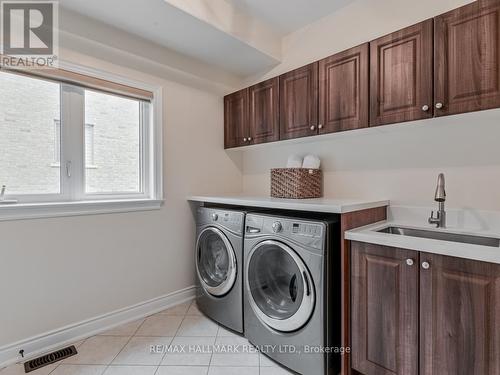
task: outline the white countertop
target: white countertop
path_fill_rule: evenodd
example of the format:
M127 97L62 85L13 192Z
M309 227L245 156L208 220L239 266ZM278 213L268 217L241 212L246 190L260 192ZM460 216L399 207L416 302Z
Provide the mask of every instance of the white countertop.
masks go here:
M286 199L239 195L224 195L222 196L193 196L186 198L190 201L216 204L235 205L253 207L271 208L304 211L340 214L368 209L372 208L388 206L389 200L372 201L368 200L346 199L330 199L326 198L310 199Z
M436 229L434 225L427 224L427 219L430 209L405 207L390 207L388 211L388 220L351 230L346 232L345 237L349 240L376 244L384 246L407 249L443 255L463 258L500 264L500 247L494 247L414 237L377 232L389 226L398 226L402 227L472 235L489 237L500 238L500 212L494 212L467 210L448 210L449 223L446 229Z

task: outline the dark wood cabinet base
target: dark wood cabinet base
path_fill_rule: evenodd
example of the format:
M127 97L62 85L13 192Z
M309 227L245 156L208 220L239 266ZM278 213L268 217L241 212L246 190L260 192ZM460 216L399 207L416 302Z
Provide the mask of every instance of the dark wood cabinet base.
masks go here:
M350 271L351 265L350 246L350 242L344 238L345 231L355 228L385 220L387 219L387 206L343 214L341 216L341 258L342 276L341 285L342 289L341 293L342 339L342 346L347 348L351 346L351 303L350 299L351 281ZM350 354L347 353L342 356L342 375L346 375L350 374L351 362Z
M351 268L351 323L352 329L351 364L354 374L375 375L500 375L500 265L496 264L357 242L351 244L352 263Z
M420 258L421 262L426 262L430 265L428 269L422 269L420 273L420 289L421 293L420 310L420 375L469 375L500 374L500 265L432 254L422 253Z
M418 267L418 253L410 250L396 249L372 244L353 242L351 256L352 261L351 270L351 295L352 311L351 315L352 343L352 356L351 367L367 375L418 375L418 308L419 304Z

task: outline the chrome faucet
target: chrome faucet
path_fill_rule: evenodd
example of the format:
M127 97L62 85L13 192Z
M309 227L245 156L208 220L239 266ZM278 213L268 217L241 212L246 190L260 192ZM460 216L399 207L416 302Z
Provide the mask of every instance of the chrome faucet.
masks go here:
M445 202L446 198L445 185L445 177L442 172L438 177L437 185L435 195L435 201L439 203L439 208L437 212L437 217L434 217L434 211L431 212L431 216L428 220L429 224L436 224L438 228L446 228L446 219Z
M1 191L0 194L0 201L4 201L5 199L5 195L6 185L2 185Z

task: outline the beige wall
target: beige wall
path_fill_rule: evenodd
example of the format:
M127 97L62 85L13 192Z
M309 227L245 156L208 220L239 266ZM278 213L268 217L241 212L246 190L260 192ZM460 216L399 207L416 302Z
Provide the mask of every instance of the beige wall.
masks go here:
M494 110L389 126L260 146L243 151L243 179L244 191L249 194L269 194L269 168L285 166L288 155L314 153L322 158L325 175L325 195L329 197L342 197L388 199L398 202L432 206L437 173L446 172L448 201L450 206L500 210L500 149L498 143L500 136L500 110ZM248 84L276 75L378 37L465 4L468 0L423 0L419 1L403 0L359 0L336 13L288 36L285 41L283 63L264 75L247 80Z
M221 95L179 83L182 79L176 76L176 82L128 69L64 49L63 57L67 60L162 86L164 103L164 185L165 205L158 211L5 222L0 222L0 347L39 334L160 296L193 285L194 277L192 252L194 247L194 220L186 198L191 194L240 191L241 187L241 174L237 157L228 156L223 149L223 107ZM147 62L143 62L144 71L148 71Z

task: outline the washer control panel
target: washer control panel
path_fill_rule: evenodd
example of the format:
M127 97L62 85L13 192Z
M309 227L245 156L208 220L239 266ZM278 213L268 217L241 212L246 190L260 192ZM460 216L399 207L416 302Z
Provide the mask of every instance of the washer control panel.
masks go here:
M250 237L254 236L273 235L279 238L288 238L302 244L321 250L325 240L325 223L289 218L280 218L268 216L261 216L249 214L246 218L246 235Z
M294 234L306 236L317 237L322 235L322 226L316 224L296 223L292 223L292 233Z

